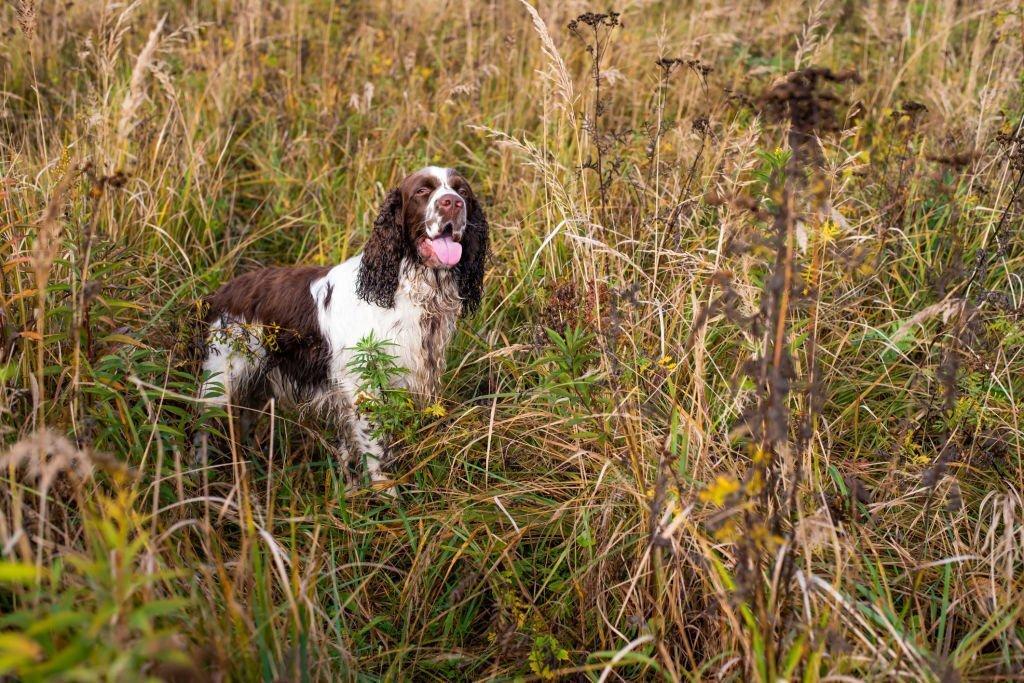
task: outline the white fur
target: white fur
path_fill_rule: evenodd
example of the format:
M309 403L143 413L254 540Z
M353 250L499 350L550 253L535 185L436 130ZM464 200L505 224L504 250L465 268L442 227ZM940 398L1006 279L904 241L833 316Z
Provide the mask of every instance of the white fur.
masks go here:
M413 361L410 347L419 342L419 328L416 314L401 285L396 293L394 308L383 308L356 296L356 280L362 256L361 254L331 269L326 276L313 282L310 287L310 292L317 305L320 326L332 349L332 373L341 381L347 380L349 373L347 369L353 348L362 339L373 333L375 337L391 341L397 345L392 351L398 356L400 365L408 368ZM333 292L329 306L325 307L324 303L328 289Z
M245 382L265 355L265 350L259 339L261 327L228 318L211 323L207 340L207 353L203 368L206 374L206 379L200 389L200 395L215 405L223 406L227 404L233 388L237 388Z
M442 231L442 217L437 210L437 201L446 194L457 194L449 183L451 169L434 166L428 166L422 170L437 180L439 184L429 197L424 215L425 223L425 231L428 237L433 238L439 236Z

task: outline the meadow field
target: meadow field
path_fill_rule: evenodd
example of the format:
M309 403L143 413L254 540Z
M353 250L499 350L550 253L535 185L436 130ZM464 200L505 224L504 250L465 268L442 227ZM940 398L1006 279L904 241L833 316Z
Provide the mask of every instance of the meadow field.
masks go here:
M1024 242L1024 5L1015 0L626 0L610 5L554 0L9 0L0 10L0 676L23 681L652 680L656 681L1024 680ZM430 162L460 168L487 206L492 248L481 311L460 321L437 402L422 410L390 392L372 398L394 441L397 500L348 483L336 464L335 438L324 424L270 404L252 445L232 447L205 466L193 465L188 438L199 420L190 350L198 302L228 278L265 264L338 263L361 250L381 200L403 175Z

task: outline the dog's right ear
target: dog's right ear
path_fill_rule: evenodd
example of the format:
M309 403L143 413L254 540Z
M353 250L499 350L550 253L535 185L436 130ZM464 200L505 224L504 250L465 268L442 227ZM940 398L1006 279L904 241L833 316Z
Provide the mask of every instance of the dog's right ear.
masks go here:
M463 256L454 271L460 297L462 301L462 315L471 315L479 306L482 298L485 263L488 254L489 228L487 220L480 203L471 192L466 199L467 205L467 224L463 239Z
M393 189L388 194L381 205L370 236L363 253L357 278L357 295L364 300L385 308L392 308L399 281L401 261L409 252L402 216L402 195L398 189Z

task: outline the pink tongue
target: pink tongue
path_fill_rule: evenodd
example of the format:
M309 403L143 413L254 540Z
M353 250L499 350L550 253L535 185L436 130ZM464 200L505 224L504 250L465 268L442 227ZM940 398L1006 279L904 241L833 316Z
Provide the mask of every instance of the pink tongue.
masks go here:
M446 266L451 267L458 263L462 254L462 245L456 242L450 236L444 236L429 240L432 251L437 259Z

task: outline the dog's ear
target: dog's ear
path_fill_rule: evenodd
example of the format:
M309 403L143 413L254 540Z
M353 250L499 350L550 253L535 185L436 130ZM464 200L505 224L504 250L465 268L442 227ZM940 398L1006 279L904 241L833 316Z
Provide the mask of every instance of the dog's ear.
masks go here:
M385 308L392 308L399 281L401 261L407 255L408 249L402 217L402 197L399 189L393 189L387 195L380 208L369 239L365 247L357 277L357 295L364 300Z
M489 228L487 220L479 201L472 194L467 200L467 225L462 241L463 255L455 269L456 281L460 297L463 301L462 314L469 315L476 311L481 301L483 289L483 278L489 246Z

